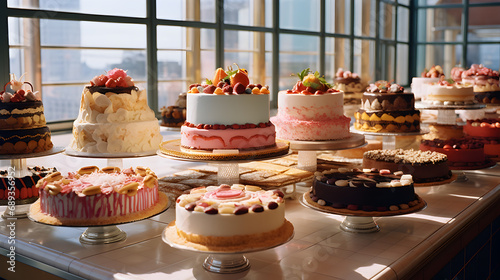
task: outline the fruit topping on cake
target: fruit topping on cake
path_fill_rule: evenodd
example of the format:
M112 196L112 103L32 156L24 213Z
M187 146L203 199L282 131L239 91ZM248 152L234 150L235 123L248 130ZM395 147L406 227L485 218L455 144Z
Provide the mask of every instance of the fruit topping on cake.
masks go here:
M423 69L425 70L421 73L421 77L426 78L438 78L444 75L442 67L438 65L434 65L436 66L432 66L429 70L427 69Z
M102 74L94 77L90 82L91 86L87 86L91 93L96 92L105 93L109 92L120 93L131 93L131 90L138 90L132 78L128 76L125 70L117 68L113 68L115 69L109 70L106 74Z
M336 73L336 78L345 79L360 80L360 78L358 74L357 73L353 73L350 71L349 70L345 71L344 70L343 68L339 68Z
M332 88L330 84L326 82L324 76L320 76L319 71L313 72L308 68L296 74L300 78L295 85L292 90L287 90L286 93L289 94L319 95L327 93L340 92L337 90Z
M15 74L10 74L10 81L4 85L4 89L0 93L0 99L2 103L16 102L37 101L41 101L41 94L37 91L33 93L33 85L29 82L23 81L24 73L17 81ZM8 91L7 87L9 85L12 92Z
M250 83L247 70L242 68L235 64L237 68L233 69L230 65L226 71L222 68L216 69L214 76L211 80L207 79L203 84L190 84L188 94L197 93L213 94L217 95L248 94L269 94L270 92L268 86L263 86L260 84L254 84Z
M426 140L422 140L421 144L432 147L441 148L445 150L457 149L482 149L484 146L484 144L478 141L471 139L464 138L462 139L455 139L451 138L453 139L444 140L440 139Z
M385 81L381 80L374 83L375 84L369 84L371 85L367 88L367 92L378 93L403 93L405 89L401 86L397 84L392 84L387 81Z

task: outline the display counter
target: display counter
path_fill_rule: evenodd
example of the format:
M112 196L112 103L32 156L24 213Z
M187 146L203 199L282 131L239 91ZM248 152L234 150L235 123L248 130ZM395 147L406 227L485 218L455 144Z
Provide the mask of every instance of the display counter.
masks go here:
M416 188L416 192L427 202L427 207L419 212L405 215L373 218L380 228L380 232L363 234L342 231L339 226L345 217L316 211L302 206L297 199L286 199L286 218L293 223L295 230L294 238L282 246L262 251L244 254L250 260L251 268L243 273L224 275L205 271L202 264L208 254L174 249L162 241L161 235L168 223L175 219L175 207L171 207L160 215L140 221L117 226L128 234L125 241L102 245L86 245L79 242L79 237L87 228L43 225L26 219L0 220L0 252L5 256L14 248L16 262L23 262L30 266L65 278L112 279L279 279L428 279L437 273L442 273L443 268L475 238L486 229L495 234L499 227L498 218L500 211L500 166L477 171L455 172L459 179L448 184ZM156 156L123 159L123 167L143 165L151 168L159 177L189 168L200 163L174 160ZM55 166L62 172L78 170L82 166L95 165L102 167L109 165L107 160L72 157L61 153L50 156L28 160L27 165ZM70 135L53 135L54 145L67 145ZM165 140L178 138L178 132L162 131ZM17 272L2 270L0 274L8 279ZM297 196L307 191L307 187L298 185ZM9 226L15 223L15 232L11 232ZM8 165L7 161L2 161L2 167ZM490 265L490 276L495 267ZM2 205L0 212L6 210Z

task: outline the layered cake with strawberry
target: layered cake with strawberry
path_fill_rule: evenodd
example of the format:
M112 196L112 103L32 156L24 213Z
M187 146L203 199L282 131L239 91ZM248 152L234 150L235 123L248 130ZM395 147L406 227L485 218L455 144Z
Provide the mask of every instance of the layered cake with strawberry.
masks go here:
M9 196L13 196L15 201L22 201L28 203L35 201L38 197L38 190L36 187L36 183L47 174L58 171L54 168L49 168L34 166L36 167L28 167L27 174L23 176L16 177L16 171L13 167L6 170L0 170L0 205L7 205L9 200Z
M448 165L451 169L472 168L479 168L487 164L484 149L484 145L482 142L471 139L461 138L463 139L453 139L443 140L439 139L427 140L422 140L420 146L420 150L425 151L432 151L444 154L448 157Z
M427 84L435 83L439 82L440 78L445 76L442 67L439 65L434 65L429 69L424 69L420 77L412 77L411 89L417 99L425 99L427 94L426 89Z
M472 86L470 85L455 82L451 80L446 80L442 79L437 83L433 83L429 84L426 88L427 94L425 98L425 103L430 103L434 105L470 105L475 103L474 98L474 91Z
M32 84L26 81L22 82L24 74L18 81L15 75L11 73L9 82L4 85L3 91L0 92L0 154L16 154L37 153L46 151L52 149L51 133L46 123L43 104L41 100L41 95L38 91L34 91Z
M212 80L208 80L203 84L191 84L187 93L187 106L186 121L181 128L181 147L190 150L206 150L210 151L224 149L253 150L274 147L276 134L274 125L269 121L270 115L269 87L258 84L251 84L246 70L241 68L234 69L230 66L226 72L221 68L217 69Z
M361 79L359 75L350 71L346 71L340 67L336 73L334 80L333 88L338 90L344 92L344 102L347 106L347 104L360 104L361 97L367 86Z
M333 140L342 139L350 137L349 129L350 119L344 115L344 107L343 92L333 89L318 72L312 73L308 68L297 74L299 79L292 90L280 91L278 94L278 110L277 115L271 118L271 122L276 126L276 132L277 138L289 140L308 140L312 141L325 140Z
M179 128L183 125L186 119L186 93L180 93L174 105L166 107L161 107L161 126Z
M285 203L282 192L278 190L270 191L265 191L255 186L237 184L231 185L222 184L218 186L199 187L191 190L189 194L182 194L176 201L176 219L166 230L167 237L176 243L193 247L201 250L218 251L231 251L266 247L280 244L288 240L293 235L293 225L285 219Z
M451 178L452 173L449 169L447 156L441 153L430 151L424 151L409 149L410 150L396 149L386 149L382 150L373 150L365 152L363 156L363 169L375 169L380 170L387 169L393 173L395 172L402 171L403 173L412 175L414 182L419 183L442 181Z
M473 64L470 69L463 71L461 75L462 83L466 85L472 85L474 89L475 96L475 100L480 103L491 104L500 104L500 93L499 76L499 72L483 66L484 65Z
M468 137L481 142L484 144L484 151L485 155L494 158L500 158L500 118L483 118L485 119L467 120L466 124L463 128L464 133Z
M340 210L345 211L388 212L407 211L417 207L422 207L424 203L415 193L412 175L404 174L401 170L394 173L386 169L379 170L375 169L363 171L342 168L340 169L321 172L317 172L311 190L304 194L304 198L310 205L327 210Z
M168 203L167 195L158 191L158 181L156 175L149 168L139 167L120 170L116 167L107 167L100 169L94 165L80 168L77 172L70 172L66 175L56 172L49 174L37 182L39 198L30 208L30 217L37 221L50 224L59 225L87 226L92 225L104 225L139 220L153 215L165 208Z
M361 102L361 107L355 114L355 121L354 125L355 129L362 131L375 132L415 132L420 131L420 111L415 110L415 97L413 93L404 92L404 88L397 84L391 84L386 81L378 81L370 86L363 95Z
M73 139L70 146L74 151L95 154L109 153L113 154L126 153L155 153L162 139L159 122L154 113L147 104L147 95L146 90L139 90L132 79L124 70L115 68L102 75L96 76L90 81L90 86L85 86L82 95L79 114L73 125Z

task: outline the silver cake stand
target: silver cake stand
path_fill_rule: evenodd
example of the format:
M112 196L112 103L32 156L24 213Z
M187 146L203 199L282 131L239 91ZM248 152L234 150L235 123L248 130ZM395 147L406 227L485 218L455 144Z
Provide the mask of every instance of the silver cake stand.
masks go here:
M426 129L420 129L419 131L413 132L376 132L362 131L358 130L353 127L351 127L351 131L354 132L366 135L377 136L382 136L383 140L382 141L382 148L385 149L395 149L396 145L396 136L412 136L423 135L428 133L430 132Z
M69 156L87 158L103 159L107 159L107 166L115 166L123 169L123 158L132 158L152 156L156 155L157 150L148 151L133 153L92 153L76 151L70 147L66 147L64 154Z
M290 140L290 149L298 152L298 168L309 171L314 172L317 170L317 151L332 150L339 150L357 148L366 145L365 139L364 135L355 133L351 133L349 138L341 139L337 140L323 141L308 141Z
M205 259L202 266L206 270L210 272L222 274L231 274L244 272L250 268L250 261L243 255L247 253L257 252L274 248L282 245L293 239L294 234L291 235L288 240L281 243L266 247L254 248L246 250L236 251L202 251L185 245L181 245L174 242L167 236L166 232L169 228L167 226L162 235L162 240L173 248L195 252L209 254Z
M10 160L10 168L13 172L13 178L21 178L32 174L28 171L27 162L27 158L34 158L48 156L63 152L65 148L59 147L53 147L52 149L42 152L37 153L21 154L16 154L0 155L0 160ZM39 198L37 197L30 198L21 200L14 200L8 199L8 201L13 201L14 205L2 202L0 205L7 205L6 209L2 215L3 218L26 218L29 210L29 205L34 202Z
M455 125L457 119L456 115L455 110L475 110L484 108L487 106L484 104L476 103L472 104L456 105L434 105L429 103L423 102L415 102L415 108L423 110L438 110L437 121L438 124L444 124Z
M28 214L28 218L33 221L39 223L52 226L73 227L89 227L80 235L79 240L82 244L94 245L98 245L107 244L118 242L125 240L127 235L124 231L117 227L117 225L126 224L143 220L153 217L162 213L170 207L171 203L167 198L167 204L160 210L158 212L146 217L136 220L127 221L119 223L113 223L101 225L56 225L39 221L35 219Z
M379 225L375 222L373 217L378 217L395 216L408 214L417 212L425 209L427 205L425 201L422 200L422 205L415 207L411 208L403 213L399 212L386 211L386 212L357 211L344 211L341 209L337 209L333 208L329 209L319 207L311 204L306 201L304 197L305 195L309 195L309 192L305 192L299 199L300 204L308 208L318 211L331 214L343 215L346 217L340 225L341 229L347 232L356 233L372 233L380 231Z

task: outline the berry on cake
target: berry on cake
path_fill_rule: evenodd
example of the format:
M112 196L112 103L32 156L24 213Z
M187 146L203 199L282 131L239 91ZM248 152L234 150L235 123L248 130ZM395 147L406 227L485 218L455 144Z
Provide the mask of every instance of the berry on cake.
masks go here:
M236 65L236 70L229 66L227 72L220 68L216 69L212 80L207 79L203 84L191 84L187 93L187 103L186 120L181 129L181 147L190 150L208 150L227 149L250 150L269 148L275 147L275 127L269 120L270 114L269 87L258 84L250 83L247 70L240 68Z
M417 99L424 99L427 94L426 90L426 86L431 83L435 83L439 81L441 77L444 77L444 73L442 67L439 65L434 65L429 69L424 69L420 77L414 77L412 80L411 89Z
M312 72L308 68L296 74L299 78L292 90L280 91L278 94L278 114L270 119L276 127L277 138L289 140L333 140L342 139L350 137L349 128L350 119L344 115L344 103L343 92L335 89L317 72Z
M10 81L5 84L3 89L0 93L0 154L19 154L43 152L49 150L53 147L50 131L46 124L43 104L41 100L41 95L38 91L34 91L33 86L30 82L23 81L24 74L18 80L14 74L10 74Z
M90 82L90 86L85 86L82 95L79 114L73 125L73 140L70 147L76 151L90 153L130 153L153 152L157 150L162 139L160 132L158 120L156 119L154 111L150 109L147 103L147 95L146 90L139 90L130 76L124 70L115 68L106 73L94 77Z
M461 75L462 83L474 86L475 100L481 103L490 104L488 103L496 104L500 104L500 93L499 76L499 72L483 66L484 65L473 64L470 69L463 71Z

